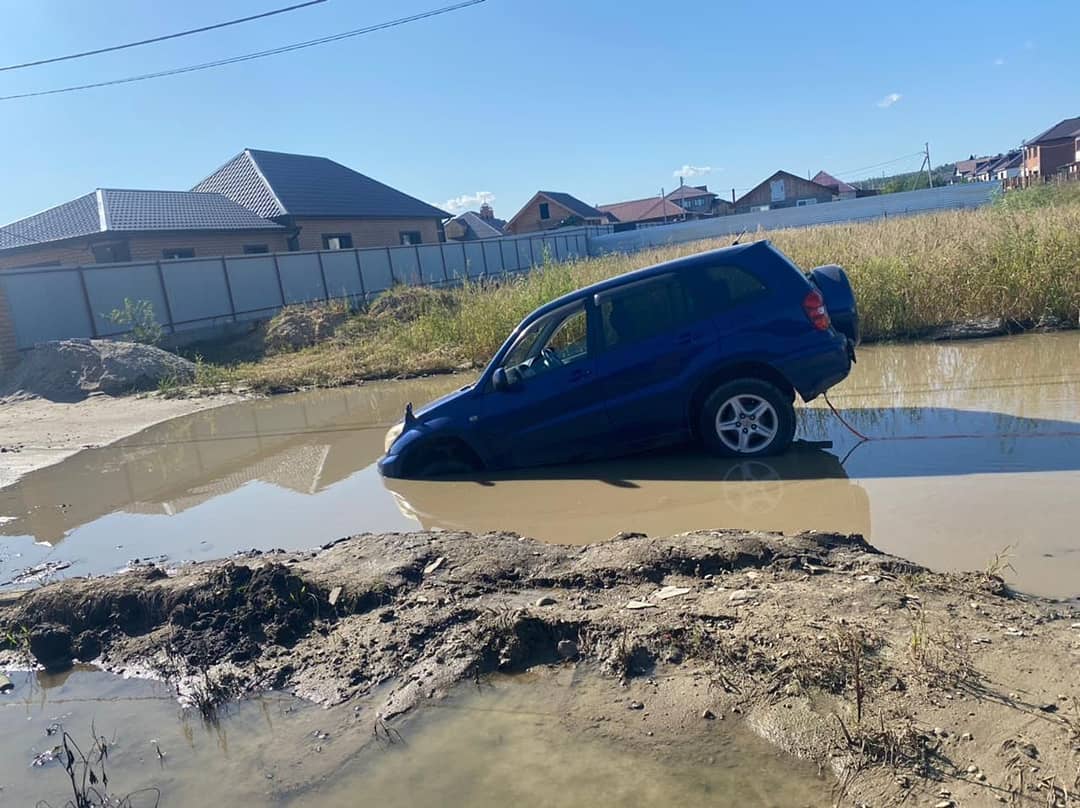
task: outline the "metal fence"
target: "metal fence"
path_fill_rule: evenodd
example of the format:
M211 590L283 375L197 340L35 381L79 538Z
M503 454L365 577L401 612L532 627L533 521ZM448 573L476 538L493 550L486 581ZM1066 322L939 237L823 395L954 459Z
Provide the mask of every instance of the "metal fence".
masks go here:
M997 182L943 186L939 188L889 194L796 207L698 220L598 236L589 240L590 254L596 255L608 252L630 252L650 247L732 235L764 229L769 230L875 219L891 216L903 216L942 210L976 207L987 204L1002 185Z
M239 322L268 318L284 306L336 299L364 301L398 284L442 285L524 271L548 261L588 257L588 239L611 229L589 227L478 241L380 248L278 253L65 267L46 267L0 270L0 299L6 296L17 349L26 349L45 340L117 336L129 329L110 320L109 313L124 306L124 300L149 301L160 325L179 342L197 332Z

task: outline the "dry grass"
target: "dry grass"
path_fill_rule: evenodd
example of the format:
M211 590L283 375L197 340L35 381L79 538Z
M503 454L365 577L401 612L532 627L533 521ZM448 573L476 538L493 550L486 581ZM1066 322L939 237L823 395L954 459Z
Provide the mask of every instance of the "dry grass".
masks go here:
M1028 324L1050 316L1075 323L1080 309L1080 192L1069 188L1015 193L984 209L751 234L752 239L769 238L803 269L834 262L847 268L858 297L866 337L870 339L913 338L936 326L984 316L1002 317ZM359 313L348 321L328 340L310 348L225 367L205 363L200 369L200 384L242 383L266 390L338 385L365 379L424 374L483 366L522 317L543 303L582 286L629 270L727 244L727 239L717 239L586 260L557 263L495 283L471 283L428 298L421 306L400 307L414 313L413 319ZM412 293L392 290L389 295Z

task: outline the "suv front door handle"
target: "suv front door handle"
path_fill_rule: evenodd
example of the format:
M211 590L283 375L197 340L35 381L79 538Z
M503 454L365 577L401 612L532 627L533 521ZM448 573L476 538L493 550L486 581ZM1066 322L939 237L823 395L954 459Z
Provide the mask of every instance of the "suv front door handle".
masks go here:
M693 332L687 332L679 335L676 339L676 343L679 345L689 345L697 339L698 335Z
M578 369L571 374L569 380L571 383L583 381L592 375L592 371L589 369Z

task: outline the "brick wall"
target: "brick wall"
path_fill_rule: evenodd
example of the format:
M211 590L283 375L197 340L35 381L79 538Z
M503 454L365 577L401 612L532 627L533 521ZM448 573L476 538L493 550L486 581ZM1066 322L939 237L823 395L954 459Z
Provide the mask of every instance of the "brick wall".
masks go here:
M515 235L546 230L557 227L559 223L568 217L575 215L571 210L545 197L540 197L535 199L519 214L515 216L515 220L512 225L507 227L507 231ZM547 203L549 210L549 219L540 219L540 203Z
M301 250L323 250L322 235L327 234L351 234L354 248L390 246L399 246L401 242L400 234L405 231L419 231L424 244L439 244L438 219L405 219L401 218L379 219L370 218L348 219L296 218L295 223L300 229L299 246Z
M8 369L14 366L18 360L18 354L14 324L4 289L0 285L0 371Z
M285 251L287 247L286 231L257 230L244 232L230 231L209 232L203 231L178 231L174 233L136 233L124 235L105 234L89 239L74 240L59 244L47 244L30 246L16 250L0 252L0 269L31 266L55 261L62 265L91 265L95 263L92 244L127 240L133 261L162 259L164 249L193 248L196 257L204 256L211 257L242 254L245 245L254 244L266 245L269 251Z

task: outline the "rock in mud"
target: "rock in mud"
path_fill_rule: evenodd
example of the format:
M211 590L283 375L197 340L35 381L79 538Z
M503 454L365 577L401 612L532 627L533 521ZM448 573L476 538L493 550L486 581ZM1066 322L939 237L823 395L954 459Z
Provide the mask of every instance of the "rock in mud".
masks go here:
M557 654L563 659L568 660L577 659L579 652L578 644L571 640L565 639L558 642L557 647Z
M53 623L43 623L35 626L30 630L29 639L29 649L34 658L48 670L53 671L65 670L71 666L73 659L72 635L70 629L64 626Z

